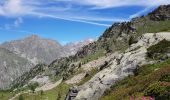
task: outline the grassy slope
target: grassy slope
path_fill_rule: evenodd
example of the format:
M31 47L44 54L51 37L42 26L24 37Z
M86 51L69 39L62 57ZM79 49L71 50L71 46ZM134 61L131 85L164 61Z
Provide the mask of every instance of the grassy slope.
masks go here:
M60 85L55 88L52 89L44 92L41 91L36 93L30 93L22 94L23 98L25 99L23 100L64 100L65 97L69 89L69 85L65 84L66 83L61 83ZM16 100L20 99L18 98L20 97L16 98Z
M106 51L102 49L103 50L100 50L97 52L91 55L89 55L81 59L81 61L84 65L85 64L91 61L98 59L100 57L104 56Z
M114 85L110 88L112 89L107 90L104 95L101 99L102 100L128 100L132 97L136 97L149 96L153 96L154 92L152 95L148 95L149 87L150 87L154 84L160 83L163 84L170 84L170 82L163 81L160 79L164 76L169 74L170 72L170 59L164 62L160 63L159 63L148 65L146 65L140 68L136 71L136 75L132 76L130 76L118 82ZM164 88L170 87L170 85L168 86L164 86ZM164 93L161 95L165 95L164 92L160 92L160 93ZM170 92L169 90L165 90L168 92ZM167 98L163 100L168 100ZM170 80L170 79L166 79L166 80ZM169 76L168 78L170 78ZM159 90L157 91L159 92Z
M153 21L149 20L145 21L145 19L142 19L142 20L144 23L144 25L138 27L137 29L137 33L143 34L144 33L153 33L166 31L170 31L170 20L166 21Z
M11 98L15 95L15 93L11 93L8 91L0 91L0 100L7 100Z

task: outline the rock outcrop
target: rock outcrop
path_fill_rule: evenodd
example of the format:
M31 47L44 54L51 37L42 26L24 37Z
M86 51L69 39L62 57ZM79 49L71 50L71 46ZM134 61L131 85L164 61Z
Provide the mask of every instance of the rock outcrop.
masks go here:
M114 53L115 58L113 61L111 66L107 68L106 68L99 72L89 81L83 85L79 87L80 91L79 90L77 97L76 95L76 100L97 100L101 97L105 90L109 88L111 85L115 83L115 81L120 80L129 75L133 74L133 72L137 67L138 66L148 63L146 59L145 59L147 51L147 48L155 44L164 39L170 40L170 32L166 32L168 33L148 33L141 36L136 44L132 44L125 52L126 53Z
M149 15L151 20L159 21L166 20L170 20L170 5L163 5L159 7L157 8L159 9L157 9L151 13Z

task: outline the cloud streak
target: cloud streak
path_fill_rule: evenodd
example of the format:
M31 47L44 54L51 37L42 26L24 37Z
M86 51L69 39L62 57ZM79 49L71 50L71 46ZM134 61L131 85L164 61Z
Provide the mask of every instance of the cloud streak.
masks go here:
M138 17L149 11L153 8L154 8L152 5L151 7L147 7L140 11L134 14L129 17L131 19L137 17Z
M81 5L88 5L92 6L96 9L101 9L112 8L116 7L129 6L143 6L145 7L152 6L156 5L155 6L159 5L166 4L170 3L170 0L154 0L154 3L153 0L80 0L82 1L78 0L72 0L70 1Z
M90 21L82 20L70 18L59 17L52 15L40 13L32 12L31 14L36 16L47 17L55 19L59 19L69 21L78 22L90 24L101 26L105 26L108 27L112 25L108 24L104 24Z

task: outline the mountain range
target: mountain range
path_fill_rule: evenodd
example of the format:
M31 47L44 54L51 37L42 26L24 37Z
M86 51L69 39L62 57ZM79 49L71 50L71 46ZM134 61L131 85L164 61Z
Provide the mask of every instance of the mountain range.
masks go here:
M63 57L67 57L71 55L74 55L79 49L85 45L86 45L94 41L92 40L87 40L80 42L74 43L70 43L63 46L58 42L54 40L46 39L44 39L36 35L33 35L24 39L11 41L10 42L6 42L2 44L1 43L1 47L5 48L18 55L29 60L30 61L34 64L43 63L49 64L50 63L54 60Z

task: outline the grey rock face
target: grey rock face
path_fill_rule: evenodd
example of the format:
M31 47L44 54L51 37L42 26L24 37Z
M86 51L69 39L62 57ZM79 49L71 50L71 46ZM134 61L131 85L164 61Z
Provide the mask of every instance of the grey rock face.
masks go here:
M94 42L94 40L93 39L89 39L75 43L70 43L63 46L64 47L64 51L65 49L68 54L66 55L70 56L68 55L73 55L77 53L77 51L81 50L83 46L87 45Z
M12 82L12 81L16 79L16 77L17 77L21 76L24 72L29 71L29 69L33 67L34 65L26 59L18 56L18 55L15 54L11 52L10 51L0 47L0 89L4 89L9 88L9 86Z

